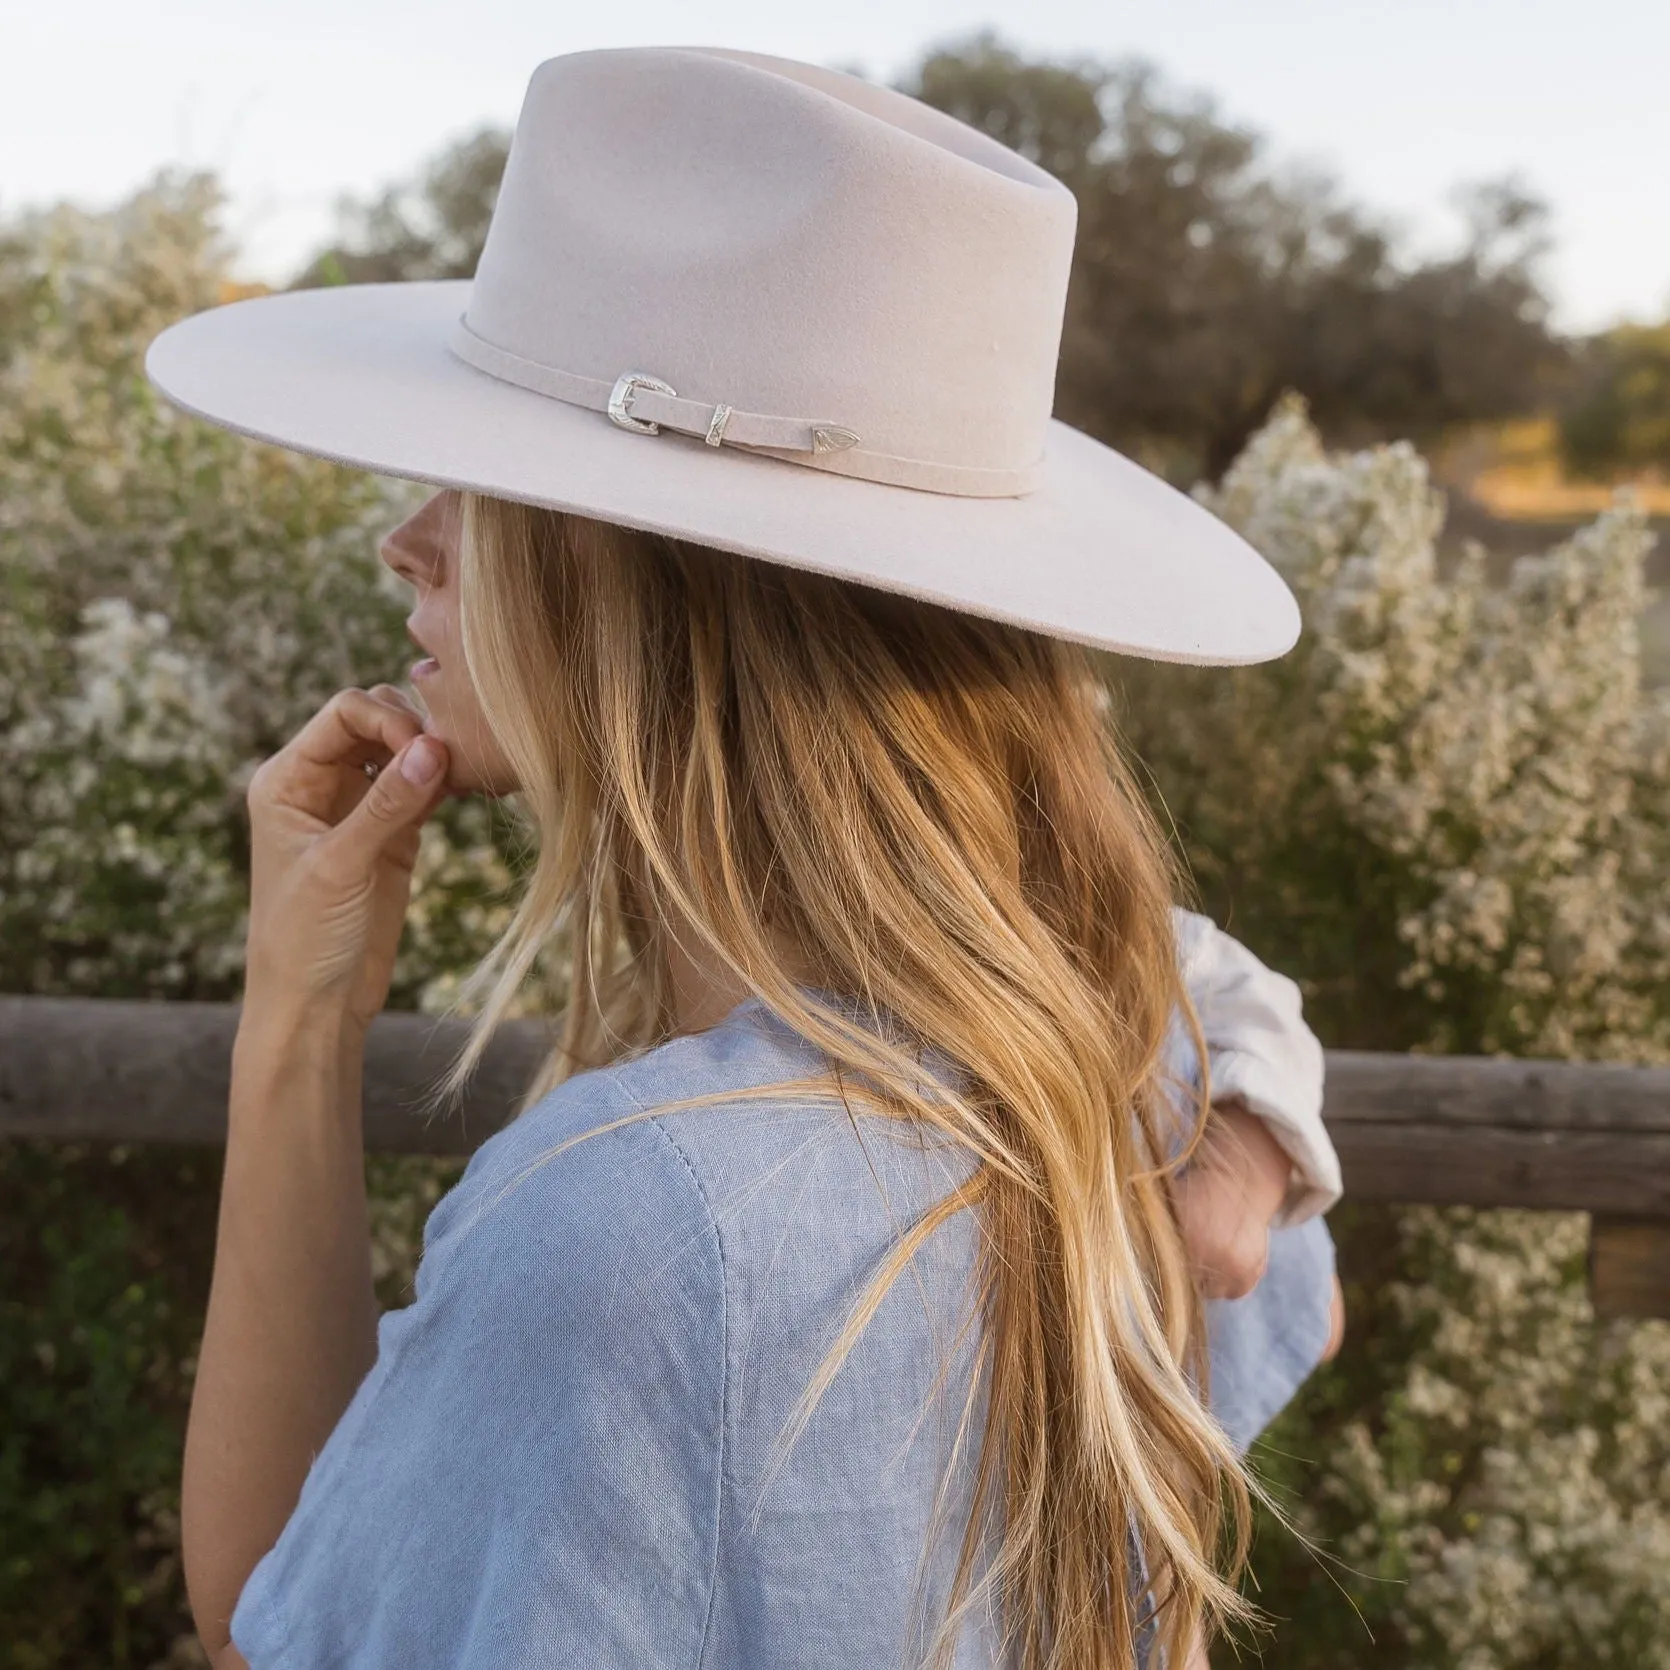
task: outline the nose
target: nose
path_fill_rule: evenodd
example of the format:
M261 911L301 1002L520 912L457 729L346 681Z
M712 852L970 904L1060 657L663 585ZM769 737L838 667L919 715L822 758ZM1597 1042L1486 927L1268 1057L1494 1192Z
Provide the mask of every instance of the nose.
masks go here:
M440 560L440 527L435 510L442 495L437 494L386 536L379 547L380 559L400 577L415 585L429 583L435 578Z
M379 549L380 558L394 573L414 584L421 578L424 565L422 561L414 552L407 531L409 524L402 524L400 528L384 538Z

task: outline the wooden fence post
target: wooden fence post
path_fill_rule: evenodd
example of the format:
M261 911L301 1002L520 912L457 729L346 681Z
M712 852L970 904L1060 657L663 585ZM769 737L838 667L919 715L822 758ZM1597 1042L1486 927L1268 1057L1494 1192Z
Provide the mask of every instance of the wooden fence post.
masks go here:
M1589 1289L1597 1316L1670 1319L1670 1224L1662 1220L1596 1214L1592 1216L1588 1260Z

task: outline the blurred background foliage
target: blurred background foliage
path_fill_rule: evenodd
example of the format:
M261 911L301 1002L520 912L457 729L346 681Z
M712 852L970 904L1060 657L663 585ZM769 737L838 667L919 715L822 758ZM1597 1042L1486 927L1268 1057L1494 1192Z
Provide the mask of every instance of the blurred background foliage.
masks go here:
M1120 721L1175 826L1205 909L1305 987L1310 1016L1333 1046L1670 1059L1670 923L1659 884L1670 854L1670 710L1657 678L1654 518L1670 512L1670 323L1571 342L1552 332L1537 273L1546 213L1512 180L1463 188L1468 234L1459 253L1418 263L1328 180L1277 178L1258 138L1164 88L1149 65L1027 62L985 36L924 59L911 89L1042 161L1078 193L1081 221L1057 411L1197 493L1280 565L1301 597L1308 629L1298 651L1272 666L1228 672L1108 661ZM238 296L216 180L168 171L112 211L33 210L0 225L0 990L116 997L235 999L241 986L247 776L335 687L401 677L406 600L376 558L377 539L430 491L254 444L173 412L143 378L144 346L173 319ZM1596 1323L1583 1293L1581 1217L1343 1205L1331 1216L1349 1299L1347 1346L1259 1444L1258 1461L1324 1559L1264 1527L1252 1587L1278 1626L1265 1661L1299 1670L1351 1665L1476 1670L1670 1666L1670 1324ZM0 1143L0 1668L200 1665L178 1570L178 1454L212 1247L219 1155L199 1151ZM344 203L339 236L295 277L296 285L469 276L485 235L509 134L485 129L368 204ZM484 803L448 803L427 831L393 1003L436 1008L502 923L519 864L509 829ZM378 1157L369 1166L382 1299L405 1301L424 1219L458 1164Z

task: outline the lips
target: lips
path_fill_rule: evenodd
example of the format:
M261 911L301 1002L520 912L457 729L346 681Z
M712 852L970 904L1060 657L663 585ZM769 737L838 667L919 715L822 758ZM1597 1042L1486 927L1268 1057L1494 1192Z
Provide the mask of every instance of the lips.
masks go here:
M439 671L438 662L426 643L420 638L408 620L406 624L406 633L411 642L426 653L423 659L410 666L408 677L414 682L427 678Z

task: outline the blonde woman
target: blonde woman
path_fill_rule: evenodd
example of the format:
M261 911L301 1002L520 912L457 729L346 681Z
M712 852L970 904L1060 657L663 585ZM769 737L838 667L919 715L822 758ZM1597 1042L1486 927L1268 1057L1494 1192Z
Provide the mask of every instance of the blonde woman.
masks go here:
M193 1610L216 1669L924 1665L1082 1669L1177 1664L1249 1607L1236 1593L1252 1493L1245 1444L1338 1339L1337 1285L1321 1213L1340 1193L1320 1117L1320 1056L1290 986L1201 918L1175 912L1168 854L1110 734L1084 645L1204 662L1279 655L1298 631L1290 595L1256 553L1189 499L1048 415L1074 215L1069 194L1013 152L912 101L829 71L741 54L671 49L573 55L534 72L479 271L469 284L373 285L261 298L184 320L151 345L150 375L179 406L259 438L442 487L383 547L415 592L416 702L389 684L341 692L254 778L247 990L235 1057L219 1247L186 1451L183 1538ZM446 1083L456 1088L557 934L572 951L562 1036L516 1119L484 1145L428 1223L414 1304L375 1316L357 1115L365 1031L385 1001L422 822L448 792L515 796L536 857L512 925L468 987L481 1018Z

